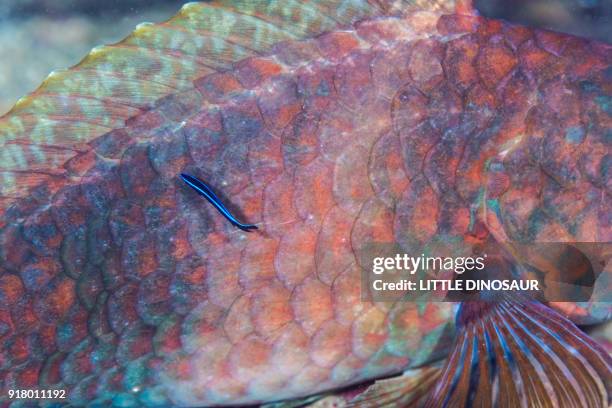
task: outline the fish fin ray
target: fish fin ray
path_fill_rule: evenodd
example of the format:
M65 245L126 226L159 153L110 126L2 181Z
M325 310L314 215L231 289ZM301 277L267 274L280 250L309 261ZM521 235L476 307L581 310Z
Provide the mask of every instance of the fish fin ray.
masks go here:
M468 406L491 407L553 407L557 406L578 407L584 406L597 407L609 407L612 384L612 359L602 348L568 320L540 303L522 298L494 303L464 303L458 316L458 337L435 388L428 398L425 407L457 407Z

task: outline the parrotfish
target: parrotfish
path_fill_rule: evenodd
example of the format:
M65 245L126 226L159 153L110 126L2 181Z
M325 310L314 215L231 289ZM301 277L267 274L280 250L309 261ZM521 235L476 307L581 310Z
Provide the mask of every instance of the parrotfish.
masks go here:
M186 407L326 403L360 406L577 406L604 407L611 403L612 363L605 348L575 325L607 322L612 316L607 281L597 281L590 302L541 302L517 296L494 302L374 301L362 293L363 255L374 247L393 247L418 256L445 244L467 251L484 243L610 242L610 150L612 47L604 43L482 18L468 1L335 0L229 1L187 3L176 16L161 24L141 24L122 42L95 49L75 67L52 73L36 91L20 100L0 121L0 405L14 407ZM66 390L65 400L9 398L10 390ZM216 209L180 179L183 173L206 184ZM248 232L235 227L230 218L258 227Z

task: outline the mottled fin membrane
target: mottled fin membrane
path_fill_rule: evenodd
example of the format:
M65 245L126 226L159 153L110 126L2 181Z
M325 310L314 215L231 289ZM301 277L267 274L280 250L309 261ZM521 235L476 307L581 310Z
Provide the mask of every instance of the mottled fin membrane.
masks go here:
M431 390L440 373L439 367L433 366L428 366L422 368L411 370L406 372L400 376L377 381L364 392L352 399L345 406L348 408L375 408L420 407Z
M422 406L429 392L433 387L440 372L440 367L436 364L425 367L409 370L399 376L385 379L377 380L370 385L358 385L344 390L292 400L264 404L260 408L396 408L401 407L405 408Z
M569 321L542 304L526 300L505 300L498 303L464 303L458 315L458 337L435 388L424 406L433 408L450 407L608 407L610 403L610 393L612 385L612 359L600 346Z
M385 10L378 1L356 0L282 1L244 0L240 1L219 1L186 4L177 15L164 23L139 25L133 33L119 43L94 49L78 64L70 69L53 72L36 91L18 101L12 110L0 119L0 213L16 199L26 196L34 186L49 180L67 177L62 166L78 153L89 150L88 143L111 130L124 127L126 119L153 107L156 101L165 96L193 88L193 80L210 73L230 69L233 63L250 56L268 53L273 45L281 41L303 39L349 25L363 18L384 14Z

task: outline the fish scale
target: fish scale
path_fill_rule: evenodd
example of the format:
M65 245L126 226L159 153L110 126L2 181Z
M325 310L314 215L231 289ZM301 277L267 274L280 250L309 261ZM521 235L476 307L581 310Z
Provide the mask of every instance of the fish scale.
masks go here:
M5 213L2 240L1 313L4 330L1 363L4 389L50 386L69 389L71 405L190 406L255 403L305 396L400 372L443 357L452 343L454 306L449 303L377 303L362 301L360 290L362 258L373 244L397 245L405 252L419 254L445 241L467 248L480 240L473 236L473 212L493 236L545 241L557 236L585 241L610 241L610 227L600 222L605 211L605 126L610 122L600 98L610 90L603 71L609 64L609 46L467 16L412 11L401 16L367 18L355 25L308 40L290 40L267 56L245 58L227 72L204 74L187 89L157 101L152 109L130 118L125 126L98 136L62 166L69 179L52 176ZM184 186L177 176L184 171L202 178L226 198L229 210L259 227L259 232L240 232ZM608 307L559 304L576 319L607 319ZM559 138L559 130L581 128L586 137ZM502 190L496 187L497 173L508 174ZM566 204L576 196L587 197L581 205Z

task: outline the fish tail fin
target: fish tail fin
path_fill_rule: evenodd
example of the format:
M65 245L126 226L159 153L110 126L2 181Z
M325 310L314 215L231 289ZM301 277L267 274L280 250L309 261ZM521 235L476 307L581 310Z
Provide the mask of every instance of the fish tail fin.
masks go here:
M463 302L457 316L458 336L437 382L425 403L426 407L551 407L608 407L610 403L610 392L612 385L612 360L606 351L568 320L539 302L522 298L504 300L497 302Z

